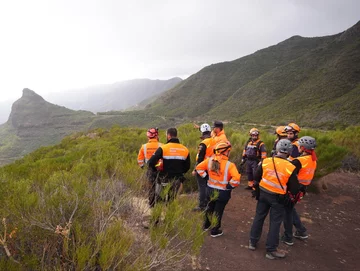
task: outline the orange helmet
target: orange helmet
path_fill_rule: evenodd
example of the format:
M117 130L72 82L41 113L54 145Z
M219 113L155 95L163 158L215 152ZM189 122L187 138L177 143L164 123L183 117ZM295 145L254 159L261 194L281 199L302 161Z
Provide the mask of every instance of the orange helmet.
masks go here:
M227 151L230 151L231 150L231 146L230 142L222 142L218 143L215 147L214 150L213 149L215 155L221 154Z
M276 128L275 133L276 134L280 136L285 136L283 137L287 136L285 129L285 126L280 126Z
M254 134L257 135L259 135L260 132L259 131L257 128L252 128L249 133L250 136Z
M147 137L150 138L154 138L158 136L158 128L152 128L148 129L147 133Z
M289 123L285 128L285 132L291 131L296 132L298 132L299 134L300 130L300 127L295 123Z

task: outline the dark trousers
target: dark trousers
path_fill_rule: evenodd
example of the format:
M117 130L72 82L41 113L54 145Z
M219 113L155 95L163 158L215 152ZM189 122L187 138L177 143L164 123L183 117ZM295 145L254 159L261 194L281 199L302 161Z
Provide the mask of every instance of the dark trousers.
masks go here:
M199 197L199 208L204 209L207 207L207 198L206 194L207 184L207 180L203 179L198 173L196 176L198 185Z
M249 158L246 162L246 171L248 179L248 185L251 186L253 185L254 178L255 174L259 161L257 160L249 160Z
M280 227L283 220L285 211L284 209L284 205L278 202L278 195L268 193L260 189L260 194L256 209L256 213L251 229L250 236L250 240L253 245L256 245L260 238L262 233L263 224L268 213L270 212L270 222L269 229L267 237L266 246L266 250L269 252L276 251L279 244L279 239Z
M292 240L293 236L293 225L294 225L297 231L301 233L305 233L307 230L302 223L298 214L295 208L296 207L285 207L284 227L285 231L284 233L285 239L289 241Z
M216 223L214 227L212 228L211 233L215 233L219 230L221 226L221 222L225 207L231 197L231 190L221 190L208 187L207 188L206 193L208 201L208 203L205 215L204 228L209 228L211 225L211 218L213 215L216 216ZM216 195L217 194L216 198L214 195Z
M149 168L146 174L146 175L148 182L149 191L148 192L148 199L150 208L154 207L155 201L155 189L157 173L158 172L154 172L150 169Z
M178 192L181 185L181 182L183 177L175 178L176 177L171 178L167 177L159 177L156 182L155 185L155 202L159 202L160 201L165 202L169 202L173 201L176 197Z

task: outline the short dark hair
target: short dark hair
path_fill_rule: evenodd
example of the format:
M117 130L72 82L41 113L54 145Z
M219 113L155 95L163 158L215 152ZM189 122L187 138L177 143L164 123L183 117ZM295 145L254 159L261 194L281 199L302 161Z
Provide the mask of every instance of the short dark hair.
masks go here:
M168 128L167 130L167 134L171 136L172 137L177 137L177 129L175 128Z

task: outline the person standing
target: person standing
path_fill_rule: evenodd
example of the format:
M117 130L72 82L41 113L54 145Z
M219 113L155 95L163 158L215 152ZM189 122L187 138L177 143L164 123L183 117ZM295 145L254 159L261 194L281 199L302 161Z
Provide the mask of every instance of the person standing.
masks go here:
M157 171L156 166L159 160L163 160L163 169L159 173L159 182L170 185L170 188L166 196L170 201L174 199L180 190L185 179L184 175L190 168L190 157L188 149L183 145L182 145L177 137L177 128L169 128L166 133L167 139L167 143L159 147L155 152L148 162L149 167L155 172Z
M296 166L296 170L298 173L298 178L300 185L301 197L306 194L307 187L310 185L314 176L317 165L317 159L315 151L316 146L316 142L315 138L308 136L304 136L298 140L300 156L291 162ZM293 245L293 237L303 240L308 238L307 229L302 223L298 214L295 207L290 206L285 208L284 228L285 230L284 234L282 237L282 241L289 246ZM293 224L296 229L296 231L293 236Z
M199 164L205 159L209 158L215 153L213 153L215 142L213 138L211 136L211 128L209 124L205 123L200 126L200 130L202 134L203 135L199 138L202 139L202 140L198 147L198 152L196 158L196 162L195 167ZM198 206L193 210L196 211L204 211L207 205L207 201L206 192L207 182L198 174L197 173L195 168L192 173L193 176L196 176L197 181L198 185L199 195L199 201Z
M158 128L151 128L149 129L148 129L146 134L148 139L148 142L142 145L138 153L138 157L137 160L139 167L143 169L145 165L158 148L163 144L159 142L158 133ZM155 172L150 168L148 168L146 174L149 189L148 194L149 205L151 209L154 206L155 202L155 182L157 174L155 170Z
M254 218L250 233L249 249L254 251L261 236L264 220L270 211L270 222L266 245L266 258L270 259L283 258L287 255L282 251L277 249L279 242L279 234L281 224L284 218L285 205L292 204L287 195L290 192L293 196L298 193L299 186L294 165L289 161L287 159L292 150L292 145L290 141L286 139L283 139L278 142L276 149L277 153L274 157L270 157L263 160L256 172L254 188L256 188L256 194L257 202L255 218Z
M240 184L240 178L241 176L236 167L236 165L228 160L230 155L231 145L226 142L220 142L215 147L214 152L214 156L206 159L196 166L196 170L199 175L207 181L207 194L208 206L206 210L204 224L203 226L204 230L208 230L211 226L212 217L214 214L216 222L214 226L211 230L211 237L217 237L223 235L223 231L221 229L221 222L224 210L231 197L231 191Z
M243 152L242 156L241 165L243 165L246 161L246 171L248 179L248 186L244 189L253 190L254 178L255 172L258 166L259 162L266 158L266 148L264 143L260 139L260 131L256 128L252 128L249 133L250 137L245 146Z

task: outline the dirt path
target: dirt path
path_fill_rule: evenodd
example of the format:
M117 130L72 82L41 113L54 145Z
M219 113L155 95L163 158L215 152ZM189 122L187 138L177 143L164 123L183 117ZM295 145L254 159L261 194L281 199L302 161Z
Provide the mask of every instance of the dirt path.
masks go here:
M295 244L291 247L281 243L279 247L287 252L287 257L282 260L269 260L265 258L265 242L268 226L268 217L265 223L262 236L256 251L250 251L247 247L249 236L249 232L255 212L256 201L251 198L250 193L241 186L233 191L232 199L226 207L223 220L224 235L217 238L207 236L199 257L192 267L188 266L185 270L303 270L360 270L360 177L354 174L340 173L333 173L319 180L320 194L316 195L308 193L302 202L297 205L297 209L304 223L308 229L309 239L305 241L295 240Z

